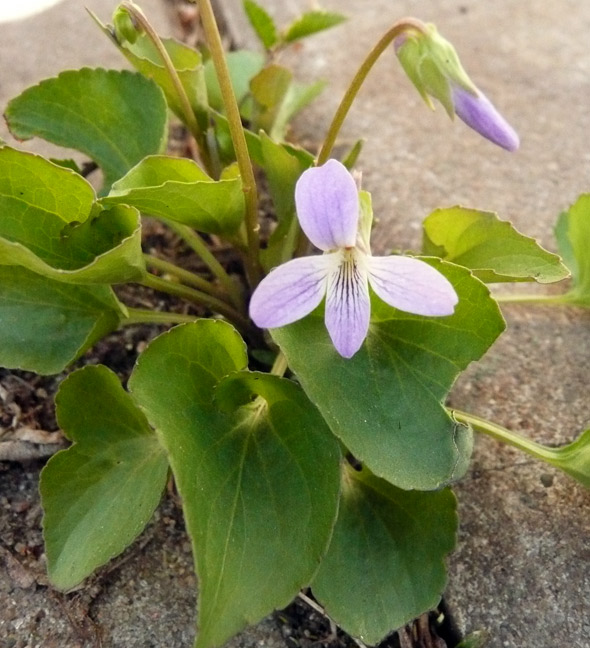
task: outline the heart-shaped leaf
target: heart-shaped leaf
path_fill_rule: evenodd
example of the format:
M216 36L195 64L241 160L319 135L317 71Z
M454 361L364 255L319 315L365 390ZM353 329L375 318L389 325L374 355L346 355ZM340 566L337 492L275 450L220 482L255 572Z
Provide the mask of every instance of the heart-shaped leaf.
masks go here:
M339 484L339 451L335 440L315 408L293 382L272 375L244 372L247 360L243 342L231 326L221 321L204 320L175 328L156 339L141 356L129 382L132 395L141 406L167 448L172 468L182 498L187 525L192 541L200 587L198 647L218 646L249 623L254 623L274 609L286 605L304 585L309 583L327 546L336 514Z
M423 243L423 253L436 256L471 269L484 282L536 281L543 284L563 280L569 273L558 256L543 249L535 240L520 233L507 221L500 220L495 213L455 206L450 208L437 209L424 220L423 225L424 236Z
M407 491L399 489L372 475L364 468L360 473L347 467L343 473L343 484L338 517L329 549L312 584L313 593L324 606L328 614L346 631L369 645L376 644L387 635L438 604L446 582L444 558L454 547L458 521L454 496L450 489L434 492Z
M102 200L103 204L129 204L147 214L164 218L190 226L202 232L218 234L231 234L236 232L243 220L245 208L241 179L237 174L235 167L229 167L219 181L214 181L192 160L162 156L149 156L143 160L124 177L114 184L109 195Z
M335 350L326 331L320 309L301 321L272 331L272 336L282 349L308 396L317 407L332 430L358 459L366 464L373 473L402 488L427 490L437 488L459 477L466 470L471 450L472 434L468 428L453 421L441 404L457 376L470 362L480 358L504 329L504 322L496 303L489 295L488 289L466 269L434 259L424 259L448 277L460 298L453 316L441 318L416 316L393 309L372 296L372 321L366 342L352 359L344 359Z
M50 580L59 589L68 589L78 584L98 567L123 551L142 531L159 502L166 482L168 467L165 453L142 413L123 389L116 375L104 366L88 366L71 374L61 385L56 400L58 422L66 435L75 444L52 457L42 472L40 486L44 511L43 527Z
M79 70L67 71L27 89L20 95L9 102L5 115L10 130L17 139L24 140L37 136L61 146L75 149L88 155L103 169L105 189L147 155L161 153L167 143L167 107L163 93L155 83L139 74L123 71L84 68Z
M22 369L44 374L54 374L61 371L100 339L118 327L124 315L123 308L110 287L101 285L81 286L54 281L21 267L9 266L0 266L0 366Z
M168 104L171 109L180 119L184 119L184 112L174 85L171 78L162 61L161 56L148 35L144 33L138 35L134 43L127 41L120 43L110 28L103 24L93 12L88 11L101 30L115 45L133 66L146 77L155 81L164 93ZM207 93L204 76L204 68L201 54L194 49L172 38L161 38L162 43L170 58L193 110L202 129L207 129Z
M35 155L4 147L0 151L0 264L21 265L50 278L61 281L79 283L115 283L140 280L145 271L141 247L140 215L134 208L118 207L106 209L94 204L94 190L80 175Z

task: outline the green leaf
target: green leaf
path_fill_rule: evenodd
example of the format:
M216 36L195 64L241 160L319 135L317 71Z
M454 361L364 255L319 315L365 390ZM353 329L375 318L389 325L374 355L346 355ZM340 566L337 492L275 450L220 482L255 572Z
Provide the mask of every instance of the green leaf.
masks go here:
M561 214L555 232L560 252L563 256L572 275L573 287L564 297L570 302L582 305L590 305L590 256L588 252L588 241L590 241L590 194L582 194L567 212Z
M93 188L77 173L56 165L38 156L5 147L0 150L0 265L21 265L50 278L65 282L82 283L115 283L140 280L145 272L145 265L142 257L140 220L139 213L134 209L126 207L104 208L93 204L95 197Z
M289 125L294 116L313 101L323 90L327 84L323 81L318 81L310 84L303 84L296 82L292 82L289 86L277 111L270 134L275 140L283 140L288 131Z
M247 624L257 622L275 608L284 606L311 580L328 543L336 514L339 484L339 448L324 422L297 385L274 375L244 372L247 360L245 345L232 327L221 321L203 320L176 328L154 340L141 356L131 378L130 390L165 444L183 503L187 526L192 539L200 591L198 647L219 646Z
M535 281L541 283L549 283L562 280L568 276L568 272L558 256L543 249L535 240L520 233L509 222L500 220L495 213L455 206L450 208L436 210L423 221L424 238L423 249L424 254L436 255L446 260L471 269L484 282Z
M250 92L250 82L262 69L265 63L265 57L262 53L243 50L226 53L226 58L229 70L230 76L236 99L245 117L249 117L249 112L244 113L244 100ZM224 113L222 96L212 60L208 60L205 64L205 74L209 103L213 109Z
M124 315L122 307L109 286L84 286L70 285L49 279L20 267L0 266L0 366L34 371L41 374L54 374L61 371L89 348L98 340L117 328Z
M347 20L346 16L334 12L330 12L322 10L313 10L303 14L288 27L283 35L283 39L287 44L338 25Z
M403 491L372 475L365 468L359 473L348 467L343 474L343 485L338 517L329 549L312 584L313 593L336 623L350 634L370 645L376 644L387 635L438 604L446 583L445 556L454 548L458 523L455 497L450 489L434 492Z
M5 115L10 130L17 139L24 140L37 136L61 146L76 149L90 156L103 169L105 189L147 155L163 152L167 142L167 111L165 97L155 83L139 74L123 71L84 68L80 70L67 71L28 89L9 103Z
M145 417L122 387L116 375L104 366L88 366L70 375L61 385L56 400L58 422L66 435L75 444L51 458L42 472L40 486L44 515L43 526L50 581L59 589L70 589L131 544L147 524L160 500L167 478L168 466L164 450L159 444Z
M278 41L278 36L276 27L274 21L264 8L252 0L244 0L243 4L245 12L249 21L260 41L267 50L271 49Z
M313 164L313 158L303 159L294 155L282 145L275 142L261 131L260 138L263 161L262 165L267 177L269 189L278 223L269 240L266 248L261 253L262 262L266 271L292 258L300 230L295 214L295 206L294 195L295 185L302 172Z
M228 169L220 181L214 181L202 171L196 163L189 159L160 156L149 156L143 160L125 176L114 184L109 196L101 200L103 204L127 204L135 207L146 214L161 217L193 227L199 231L217 234L233 234L243 222L245 206L241 180L233 168Z
M134 43L128 41L120 43L109 28L101 22L93 12L88 10L90 14L101 30L115 45L133 66L144 76L155 81L165 94L167 102L172 111L182 120L184 120L184 112L176 90L169 74L162 62L161 57L148 35L144 33L139 35ZM194 49L172 38L162 38L162 43L168 54L176 71L201 128L205 130L207 126L207 92L204 75L204 67L201 54Z
M468 428L453 421L441 404L460 371L484 354L505 327L496 302L490 297L488 289L466 269L434 259L425 259L451 281L459 297L454 315L442 318L418 316L395 310L372 296L372 321L366 342L352 359L344 359L334 350L324 325L321 307L302 321L270 331L280 346L310 399L318 408L335 435L342 439L347 448L375 474L402 488L427 490L437 488L457 478L466 470L472 443L472 434Z

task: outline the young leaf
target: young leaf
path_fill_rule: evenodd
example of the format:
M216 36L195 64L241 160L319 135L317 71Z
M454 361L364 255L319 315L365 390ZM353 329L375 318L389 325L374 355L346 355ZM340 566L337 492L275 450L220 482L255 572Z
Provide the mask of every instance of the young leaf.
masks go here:
M20 267L0 266L0 366L34 371L41 374L54 374L61 371L89 348L98 340L117 328L123 316L122 307L109 286L86 286L70 285L49 279Z
M484 282L536 281L543 284L562 280L568 276L568 272L558 256L543 249L535 240L520 233L509 222L500 220L495 213L455 206L450 208L436 210L423 221L423 253L436 256L471 269Z
M67 71L28 89L9 103L4 116L12 133L19 140L40 137L58 145L78 150L90 156L103 169L105 189L147 155L159 153L165 148L167 139L167 110L165 98L155 83L139 74L123 71L84 68L80 70Z
M5 147L0 150L0 208L4 216L0 221L0 264L20 265L55 280L77 283L117 283L141 279L145 271L141 248L140 214L131 207L116 207L105 210L93 204L95 194L91 186L77 173L56 165L38 156Z
M266 248L261 253L261 257L264 267L268 270L292 258L300 229L295 214L294 190L295 184L302 172L314 163L311 154L308 160L298 158L282 145L275 142L261 131L260 138L263 160L261 165L265 171L278 223L276 228L271 235Z
M159 444L145 417L123 389L116 375L104 366L88 366L71 374L61 385L56 400L58 422L66 435L75 444L51 458L42 472L40 486L44 515L43 526L50 581L58 588L66 590L76 585L99 567L124 550L142 531L159 502L166 482L168 466L164 450Z
M364 346L350 359L342 358L333 347L324 325L321 307L301 321L271 331L273 337L280 346L310 399L318 408L335 435L342 439L347 448L376 475L401 488L426 490L435 489L459 477L466 470L473 436L468 428L453 421L441 404L459 372L481 357L504 329L504 323L496 302L490 297L488 289L466 269L434 259L425 259L451 281L460 299L454 314L445 318L416 316L393 309L372 295L372 322Z
M434 492L405 491L394 487L363 469L359 473L347 467L343 473L343 484L338 517L329 549L312 584L313 593L340 627L369 645L377 644L387 635L438 604L446 582L444 558L454 547L458 522L455 497L450 489Z
M271 133L275 119L292 81L292 72L285 67L272 63L260 71L250 82L251 95L255 102L255 107L252 112L252 119L256 126L253 130L264 130Z
M252 0L244 0L243 6L248 19L255 32L265 49L270 50L278 41L278 36L276 27L274 21L264 8Z
M556 227L555 232L560 252L564 258L572 275L573 287L565 296L568 301L586 306L590 305L590 256L588 252L588 241L590 241L590 194L582 194L567 212L561 214Z
M339 484L339 451L336 443L317 411L294 383L274 376L243 371L247 361L244 343L231 326L221 321L201 320L193 324L180 326L158 337L141 356L130 380L130 390L165 444L182 499L187 525L192 541L200 589L198 647L218 646L246 625L257 621L274 609L286 605L304 585L309 583L327 546L336 514Z
M176 90L169 74L162 62L161 57L150 38L145 34L140 34L134 43L127 41L120 44L109 28L103 24L93 12L88 11L101 30L115 45L133 66L144 76L155 81L164 93L169 107L180 119L184 119L184 113ZM180 79L182 85L201 128L206 131L207 125L207 93L204 76L204 68L201 54L194 49L172 38L162 38L162 42Z
M293 42L338 25L347 20L346 16L334 12L330 12L322 10L313 10L303 14L288 27L283 36L284 42L289 43Z
M243 221L245 207L241 178L230 167L219 181L214 181L202 171L196 163L188 159L159 156L149 156L143 160L125 176L114 184L108 196L102 199L102 204L129 204L147 214L164 218L190 226L202 232L218 234L232 234L237 230Z
M292 82L289 86L277 111L270 133L271 137L276 140L283 140L287 132L290 123L294 116L313 101L322 92L326 85L325 81L318 81L310 84L303 84L296 82Z

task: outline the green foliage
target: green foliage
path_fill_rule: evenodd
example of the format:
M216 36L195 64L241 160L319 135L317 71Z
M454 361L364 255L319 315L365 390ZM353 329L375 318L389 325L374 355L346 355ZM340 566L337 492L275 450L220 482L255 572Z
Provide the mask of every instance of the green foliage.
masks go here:
M257 621L276 608L286 605L303 585L309 584L326 549L336 515L339 484L339 450L324 421L299 388L293 382L270 375L245 372L247 358L243 342L232 327L222 322L204 320L178 327L154 340L142 355L130 381L131 392L164 442L182 499L187 526L192 539L200 587L198 647L218 646L246 625Z
M66 590L75 586L95 569L123 551L144 528L160 500L167 478L168 466L164 452L143 415L124 391L116 375L104 366L88 366L72 374L62 384L56 398L58 423L74 445L52 457L42 472L40 487L44 511L43 527L50 579L57 588Z
M29 370L42 374L53 374L61 371L101 338L118 327L124 315L124 307L119 303L110 287L101 285L87 286L70 285L44 277L21 267L0 266L0 365L8 368Z
M56 165L40 157L5 147L0 150L0 208L4 217L0 220L0 264L21 265L50 278L65 282L86 283L116 283L141 279L145 271L142 257L139 213L135 209L127 207L104 208L94 204L95 194L91 186L77 173Z
M582 194L567 212L561 213L555 230L555 234L562 256L572 275L573 285L569 292L564 296L564 300L584 306L590 306L590 256L588 252L588 241L590 241L590 194Z
M287 27L283 35L283 40L287 43L291 43L319 32L331 28L340 24L347 20L346 16L338 13L321 10L313 10L303 14Z
M329 549L312 584L313 592L331 617L346 631L370 645L376 644L388 634L407 623L424 611L437 605L444 589L446 578L444 558L454 547L458 523L455 499L450 489L435 492L403 491L374 476L366 468L359 472L348 467L343 473L343 483L338 518Z
M426 490L435 489L461 476L466 469L471 449L471 431L449 418L441 403L459 373L471 362L480 358L504 329L504 323L497 306L484 285L463 268L429 258L428 261L451 281L460 299L453 316L443 318L427 318L400 312L386 305L374 296L372 300L372 322L367 339L358 353L351 360L340 357L332 345L324 325L321 310L296 323L270 331L280 346L310 399L318 408L335 435L339 437L350 451L376 475L401 488Z
M520 233L509 222L500 220L495 213L455 206L450 208L437 209L423 221L423 253L438 256L446 260L471 269L484 282L536 281L543 284L562 280L568 276L568 272L558 256L543 249L535 240Z
M167 133L166 103L162 92L154 82L132 72L85 68L80 70L67 71L28 89L9 103L4 115L15 138L23 140L37 136L61 146L76 149L90 156L102 168L106 190L145 156L162 152L166 145Z
M244 0L243 4L247 17L262 45L268 50L278 43L278 35L275 23L271 17L264 8L252 0Z
M148 35L144 33L137 36L134 42L118 40L113 34L110 29L101 22L96 15L88 11L103 33L108 36L137 71L146 77L154 80L164 93L168 104L171 109L179 118L183 119L184 115L177 92L157 50ZM171 38L163 38L162 43L170 58L202 129L207 129L207 93L204 74L204 67L201 53L190 47Z
M241 180L234 168L229 168L219 181L213 181L193 160L161 156L147 156L125 176L114 184L108 196L102 200L102 204L123 204L132 205L144 213L164 218L190 226L202 232L221 234L231 234L236 232L243 220L245 207Z

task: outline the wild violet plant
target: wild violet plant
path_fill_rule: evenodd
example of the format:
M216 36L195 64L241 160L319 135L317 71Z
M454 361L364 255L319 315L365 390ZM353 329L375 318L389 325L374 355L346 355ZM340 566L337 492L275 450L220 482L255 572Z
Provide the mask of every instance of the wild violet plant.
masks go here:
M98 195L72 160L48 160L4 145L0 150L0 249L0 363L48 375L63 371L109 332L138 323L176 324L141 352L125 391L116 374L105 366L86 366L71 373L62 383L56 399L58 422L72 445L49 460L41 479L47 561L51 583L66 592L124 549L139 535L157 506L170 474L181 496L199 583L197 647L219 646L246 625L285 605L307 587L332 619L360 641L371 644L438 603L445 584L444 558L454 547L458 522L452 485L468 468L474 430L488 434L556 466L590 488L590 431L563 448L547 448L474 415L445 407L444 401L458 374L487 351L506 326L486 283L522 281L555 282L569 276L560 259L489 212L459 207L437 209L425 219L422 257L370 254L371 198L349 168L360 151L355 147L342 163L330 157L338 132L364 79L381 54L394 52L427 104L434 98L483 136L511 151L518 147L518 135L465 74L451 45L431 26L414 19L398 20L368 54L343 98L317 156L283 140L291 117L320 92L321 84L302 86L276 60L276 52L301 38L342 22L342 16L314 9L280 32L264 9L251 0L243 5L266 53L224 52L209 0L197 0L207 44L200 52L175 41L160 39L138 7L126 1L115 11L112 27L97 23L138 72L86 69L65 72L23 92L9 103L4 117L19 140L37 136L87 154L102 171L103 185ZM590 305L590 268L584 245L590 235L590 195L585 195L558 221L557 236L561 252L573 276L573 287L562 296L516 298ZM157 218L184 240L203 264L198 274L142 251L142 215ZM194 312L158 312L129 307L112 289L123 284L137 284L184 299ZM190 135L196 159L166 155L170 113L180 120ZM261 223L256 177L264 179L275 212ZM230 273L220 253L220 240L242 271ZM310 242L324 254L310 253Z

